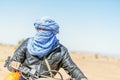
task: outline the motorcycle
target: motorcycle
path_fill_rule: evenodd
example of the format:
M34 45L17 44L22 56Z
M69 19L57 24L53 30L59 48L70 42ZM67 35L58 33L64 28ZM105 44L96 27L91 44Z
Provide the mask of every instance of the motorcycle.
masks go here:
M27 78L27 80L64 80L62 74L59 71L56 71L56 70L48 70L48 71L46 71L38 75L38 74L35 74L35 71L34 70L33 71L31 71L28 73L29 77ZM20 76L20 74L18 73L13 72L13 73L11 72L13 74L7 75L4 79L4 80L19 80L19 79L13 79L12 77L16 78L16 76L17 76L17 78L18 78L18 76ZM8 57L7 60L5 60L5 64L4 64L4 67L6 67L9 66L10 63L11 61L11 57L9 56ZM52 76L52 74L51 73L58 73L60 77L60 78L56 78ZM22 72L22 73L24 73L23 69L21 68L18 69L18 71ZM51 76L47 76L45 75L46 73L50 73L51 74ZM19 75L17 76L17 75Z

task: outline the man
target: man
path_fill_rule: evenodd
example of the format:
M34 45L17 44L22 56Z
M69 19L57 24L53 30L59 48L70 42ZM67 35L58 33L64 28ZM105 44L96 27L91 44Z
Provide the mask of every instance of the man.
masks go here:
M66 80L87 80L86 76L82 73L82 72L76 65L72 60L66 47L65 47L61 44L60 43L56 36L57 33L59 33L59 26L53 19L49 18L42 18L39 22L35 23L34 24L36 31L36 35L33 37L26 39L15 51L10 64L8 67L9 70L12 71L16 71L20 70L21 72L20 80L29 80L27 79L31 76L30 73L34 76L36 75L40 76L40 74L44 72L49 70L49 68L52 70L56 70L57 71L61 68L62 68L72 77ZM48 65L46 65L45 59L47 60L50 67L49 67L48 69ZM44 74L47 76L50 76L50 74L48 73ZM56 73L54 73L50 72L53 74L54 77ZM33 80L35 80L34 78L33 76Z

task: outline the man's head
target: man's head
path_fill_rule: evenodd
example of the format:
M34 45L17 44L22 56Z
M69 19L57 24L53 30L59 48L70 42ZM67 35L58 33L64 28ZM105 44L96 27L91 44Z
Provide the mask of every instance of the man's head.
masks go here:
M43 18L40 19L42 20L39 20L36 22L34 24L36 30L46 30L51 31L55 34L59 33L59 25L52 19L47 17L43 17Z

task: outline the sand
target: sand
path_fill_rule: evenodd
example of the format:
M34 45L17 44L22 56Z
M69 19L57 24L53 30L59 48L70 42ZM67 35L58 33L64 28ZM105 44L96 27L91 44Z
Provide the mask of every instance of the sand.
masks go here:
M97 54L89 54L80 52L78 53L74 52L70 52L70 54L73 60L76 64L84 73L88 78L88 80L120 80L120 59L118 58L114 58L107 56L101 56ZM0 45L0 80L4 80L4 78L9 72L6 68L2 67L4 66L5 59L7 58L7 56L13 55L14 50L15 50L14 46L6 45ZM65 79L69 77L63 69L60 69L60 71L64 77L64 79ZM59 77L58 75L55 77Z

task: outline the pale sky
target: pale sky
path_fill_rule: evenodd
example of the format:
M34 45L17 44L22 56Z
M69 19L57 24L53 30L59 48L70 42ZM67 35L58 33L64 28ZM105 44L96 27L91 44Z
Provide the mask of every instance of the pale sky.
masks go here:
M56 20L56 21L60 26L60 33L57 35L60 42L68 48L68 50L81 51L93 52L103 54L116 56L120 56L120 0L33 0L1 0L0 3L0 43L18 44L16 43L23 38L31 37L35 34L35 30L33 25L36 19L40 19L40 18L45 16L49 16Z

